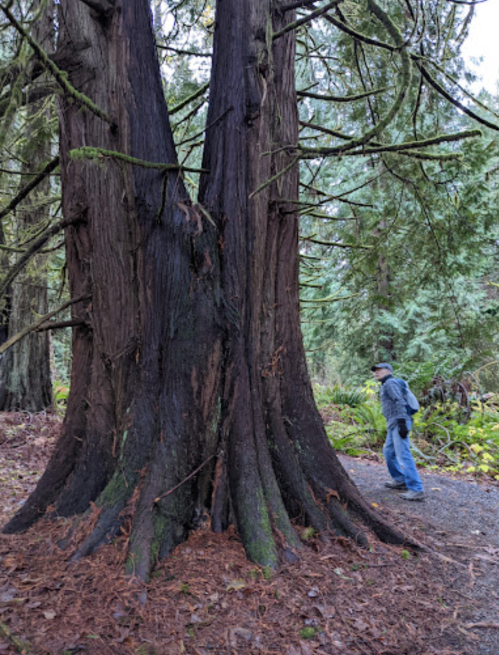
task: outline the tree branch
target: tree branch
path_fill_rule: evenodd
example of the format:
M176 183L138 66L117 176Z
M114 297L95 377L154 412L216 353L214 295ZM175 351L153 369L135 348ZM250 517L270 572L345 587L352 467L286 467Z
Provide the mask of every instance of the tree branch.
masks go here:
M42 249L46 242L53 236L65 228L74 223L74 221L63 220L58 223L47 230L38 238L10 270L4 279L0 284L0 298L2 298L12 282L17 276L26 264L38 251Z
M71 150L70 155L72 159L96 159L111 158L145 168L167 171L184 171L197 173L210 172L205 169L201 169L189 167L184 167L177 163L170 163L172 164L151 162L139 159L126 154L97 147L84 146L80 148Z
M352 151L341 154L350 155L363 155L388 152L401 153L404 151L411 151L417 148L426 147L443 143L458 141L464 139L484 136L480 129L474 129L448 135L442 135L426 139L404 142L400 144L380 145L365 147L359 150ZM339 148L309 148L302 146L302 152L307 155L320 156L330 156L339 154ZM437 153L433 153L431 158L440 157ZM441 153L445 157L448 153Z
M7 7L0 5L0 8L14 28L23 36L37 55L41 63L54 77L63 90L101 119L110 124L113 128L117 127L113 119L97 106L92 100L72 86L68 80L67 73L59 69L56 65L43 49L31 36L16 19Z
M333 102L344 103L361 100L371 96L378 95L387 91L391 87L385 87L380 89L366 92L360 94L344 96L324 95L306 91L297 91L297 95L300 97L307 97L315 99Z
M322 132L343 140L352 141L353 137L344 134L324 127L319 125L310 123L303 121L298 121L301 126Z
M347 244L339 242L329 242L318 240L312 237L301 237L300 240L309 242L320 245L327 246L343 248L354 249L372 250L374 246L364 246L357 244Z
M0 356L8 349L27 335L36 330L54 316L72 305L91 298L91 295L86 294L68 301L56 309L46 314L33 324L25 328L9 339L5 343L0 346Z
M499 131L499 126L484 119L457 100L443 87L432 77L423 65L419 62L418 67L423 77L435 90L452 104L481 124L482 124L496 131Z
M209 88L209 81L203 85L199 89L177 105L168 111L170 116L171 116L181 110L190 103L196 99L204 94Z
M0 210L0 221L21 203L38 184L39 184L52 172L59 166L59 157L56 157L50 162L26 185L22 188L16 196L4 209Z
M344 0L334 0L323 7L322 7L315 10L306 16L295 21L287 25L282 29L272 35L272 39L275 40L280 37L287 33L296 29L302 25L307 23L320 16L324 14L328 11L342 2Z
M397 48L391 45L366 36L354 30L346 25L346 23L340 21L330 15L326 15L325 20L332 24L347 34L353 37L354 39L367 44L394 52Z
M48 321L35 329L36 332L40 332L50 330L61 329L69 327L73 327L81 325L89 325L86 321L79 319L71 319L73 320L61 321Z
M157 48L174 52L174 53L182 55L193 56L208 58L212 58L212 53L197 52L190 50L184 50L161 44L157 44Z

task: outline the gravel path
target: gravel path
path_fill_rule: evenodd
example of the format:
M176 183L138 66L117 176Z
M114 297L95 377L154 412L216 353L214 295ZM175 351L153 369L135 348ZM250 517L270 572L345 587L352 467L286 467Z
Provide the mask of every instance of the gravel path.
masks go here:
M474 642L476 647L468 655L499 655L499 486L495 484L477 483L419 470L425 488L426 500L422 502L408 502L400 498L400 492L384 488L384 482L389 479L384 463L370 460L340 456L343 465L368 501L377 505L382 512L388 513L398 523L411 525L424 534L432 548L445 557L457 563L449 579L449 587L457 591L463 598L463 602L469 610L469 619L462 629L475 635Z

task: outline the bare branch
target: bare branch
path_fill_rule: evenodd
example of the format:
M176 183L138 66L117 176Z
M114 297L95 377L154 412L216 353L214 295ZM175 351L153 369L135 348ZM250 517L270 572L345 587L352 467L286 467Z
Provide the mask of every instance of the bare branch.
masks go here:
M351 141L353 137L324 127L319 125L310 123L303 121L299 121L299 124L304 127L319 131L341 139Z
M81 325L89 325L86 321L79 319L73 319L65 321L48 321L44 323L34 330L35 332L39 332L58 329L63 329L69 327L75 327Z
M34 188L39 184L52 172L59 166L59 157L56 157L43 168L36 176L33 180L23 187L12 201L4 209L0 210L0 220L1 220L14 209L25 199Z
M282 29L272 35L273 40L279 38L285 34L296 29L302 25L307 23L320 16L324 14L328 11L342 2L344 0L334 0L323 7L317 9L306 16L297 20L294 22L287 25Z
M347 244L339 242L329 242L318 240L312 237L301 237L300 241L301 240L324 246L335 247L353 249L372 250L374 246L365 246L358 244Z
M29 260L42 249L45 244L50 240L50 238L65 228L74 223L74 221L63 220L45 231L31 246L10 270L4 279L0 283L0 298L2 298L12 282L17 276Z
M204 94L209 88L209 82L204 84L195 92L182 101L177 105L171 109L169 109L169 115L171 116L181 110L186 106L196 99Z
M325 95L304 91L297 91L297 95L301 97L306 97L326 101L344 103L361 100L371 96L379 95L390 89L390 87L385 87L380 89L366 92L360 94L344 96Z
M190 50L186 50L175 48L174 47L161 44L157 44L157 48L164 50L171 51L177 54L189 56L194 56L198 57L211 58L213 53L199 52Z
M40 327L54 316L72 305L82 301L90 299L91 295L87 294L68 301L56 309L46 314L33 324L25 328L9 339L5 343L0 346L0 355L1 355L16 343L32 332L37 331Z

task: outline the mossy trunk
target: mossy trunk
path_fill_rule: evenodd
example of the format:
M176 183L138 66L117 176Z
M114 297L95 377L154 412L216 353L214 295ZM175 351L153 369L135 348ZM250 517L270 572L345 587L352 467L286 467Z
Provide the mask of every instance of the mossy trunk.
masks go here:
M164 556L187 535L198 512L211 511L212 528L221 531L234 519L250 559L272 567L296 557L301 544L293 522L367 542L357 521L367 524L383 539L399 543L404 539L372 510L346 475L329 444L314 402L306 366L299 322L298 271L298 168L296 164L297 120L294 80L294 37L292 32L273 41L271 36L295 17L267 0L220 0L217 8L208 128L203 166L210 171L201 179L200 201L212 216L210 221L189 201L179 174L146 168L108 157L99 162L71 159L69 152L84 145L125 153L138 159L173 164L176 160L155 52L147 0L117 0L113 15L101 21L83 3L61 2L61 45L70 81L109 115L117 128L81 108L68 97L61 102L61 169L65 215L79 221L67 232L68 264L72 297L89 294L93 300L74 306L73 313L87 324L75 329L71 393L62 436L51 463L31 498L4 530L24 530L54 502L57 513L66 516L84 511L93 500L101 510L98 523L74 556L81 557L113 537L120 527L125 507L134 514L127 570L145 580L156 559Z

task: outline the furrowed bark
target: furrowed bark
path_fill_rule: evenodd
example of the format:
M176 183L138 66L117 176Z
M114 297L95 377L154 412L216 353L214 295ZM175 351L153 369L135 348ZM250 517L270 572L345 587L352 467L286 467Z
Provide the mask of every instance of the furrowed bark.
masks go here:
M74 308L72 317L86 322L74 329L74 372L69 407L57 452L27 506L6 526L9 531L29 525L52 501L62 516L83 512L93 500L100 511L96 526L72 556L77 559L93 551L118 533L126 511L132 520L127 571L145 581L153 565L185 537L199 513L212 508L212 528L220 532L234 518L248 556L261 565L273 567L296 558L300 543L293 524L311 525L324 533L351 536L364 545L367 540L357 521L368 525L389 541L404 541L364 502L331 449L314 401L307 371L299 321L298 266L298 168L295 163L298 126L294 71L294 31L281 32L295 17L269 0L218 0L209 109L200 190L201 209L189 201L179 173L140 166L126 159L106 159L104 163L70 159L69 151L92 146L146 161L173 165L176 161L156 57L147 0L116 0L116 10L104 25L84 3L62 0L61 58L71 84L98 105L118 129L65 99L61 101L61 170L65 218L79 220L67 229L68 266L73 297L91 294L92 301ZM72 435L81 435L82 442L74 447ZM61 475L57 469L62 458L66 467Z

